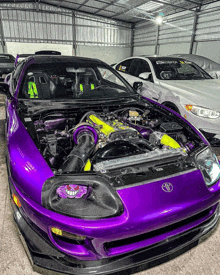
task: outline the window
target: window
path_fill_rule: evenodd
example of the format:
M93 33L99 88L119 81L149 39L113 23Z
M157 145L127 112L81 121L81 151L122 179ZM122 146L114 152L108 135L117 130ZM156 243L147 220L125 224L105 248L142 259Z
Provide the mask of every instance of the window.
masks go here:
M130 66L129 73L131 75L137 77L139 77L140 74L146 72L151 73L151 71L148 63L147 62L147 61L140 59L134 58Z
M122 62L116 66L116 70L126 73L130 72L129 71L129 68L131 63L133 59L129 59L127 60L126 60Z
M135 59L137 58L133 59L131 65L129 69L129 74L133 76L137 76L136 72L138 68L140 63L140 59Z
M195 64L192 63L187 61L172 58L172 59L165 58L162 58L154 60L153 59L152 63L154 67L156 75L158 79L167 80L185 80L204 79L209 79L211 78L208 74Z
M65 62L65 60L62 62L36 63L32 64L26 69L24 78L19 95L19 98L31 99L35 100L42 99L84 99L91 99L95 100L103 98L114 98L130 96L134 92L119 74L115 74L115 70L107 66L101 65L97 62Z
M137 70L136 72L138 77L141 73L149 72L147 73L151 73L151 70L149 65L147 61L143 60L139 60L139 65Z
M13 75L12 84L14 92L15 92L15 90L17 86L18 80L21 74L24 64L24 62L20 62L22 63L18 63L18 65L17 65Z
M181 74L192 74L200 76L200 73L193 65L185 63L179 68L177 68L178 73Z

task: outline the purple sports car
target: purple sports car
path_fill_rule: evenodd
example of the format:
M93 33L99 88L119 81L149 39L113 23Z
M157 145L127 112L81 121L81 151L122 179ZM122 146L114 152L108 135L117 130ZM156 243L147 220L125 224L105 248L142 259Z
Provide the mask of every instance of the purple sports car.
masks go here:
M219 216L220 182L220 168L219 163L208 142L200 132L175 112L150 100L142 99L130 85L113 69L103 62L95 59L60 56L33 55L20 62L12 74L10 84L0 83L0 91L7 96L6 109L7 162L14 217L34 265L68 274L107 274L133 268L138 265L144 265L196 244L202 237L216 226ZM139 83L134 83L137 88Z

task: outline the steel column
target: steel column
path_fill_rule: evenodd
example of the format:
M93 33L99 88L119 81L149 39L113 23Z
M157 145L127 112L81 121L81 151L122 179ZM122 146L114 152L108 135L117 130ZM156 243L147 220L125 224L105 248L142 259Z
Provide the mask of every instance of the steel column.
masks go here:
M72 12L72 27L73 43L73 55L76 56L77 56L77 50L76 35L76 23L75 16L75 12Z
M158 47L159 33L159 25L157 25L156 36L155 46L155 50L154 54L157 55L158 53Z
M2 20L2 15L0 10L0 37L1 41L0 41L3 53L6 53L7 51L6 45L4 37L3 25Z
M195 42L195 38L197 26L198 20L198 11L199 13L201 9L201 5L196 11L194 16L194 20L193 25L192 34L190 44L189 54L192 54L194 42Z
M132 24L131 31L131 56L133 56L134 50L134 32L135 24Z

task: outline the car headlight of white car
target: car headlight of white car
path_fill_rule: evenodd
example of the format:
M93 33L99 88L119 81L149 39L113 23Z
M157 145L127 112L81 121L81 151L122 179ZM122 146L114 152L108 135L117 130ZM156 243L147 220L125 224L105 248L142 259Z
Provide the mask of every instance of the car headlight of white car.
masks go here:
M200 170L201 170L204 179L207 186L210 186L214 184L219 180L220 176L220 166L218 160L216 156L211 150L212 149L208 148L206 149L197 155L196 160Z
M207 118L214 119L219 117L219 113L220 112L209 109L198 106L192 105L185 105L186 110L189 111L194 114L201 117Z

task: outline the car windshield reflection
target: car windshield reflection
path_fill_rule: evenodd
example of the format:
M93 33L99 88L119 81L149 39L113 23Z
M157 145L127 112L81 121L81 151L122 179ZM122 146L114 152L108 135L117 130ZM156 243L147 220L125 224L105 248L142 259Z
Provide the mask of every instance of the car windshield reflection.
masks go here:
M23 82L19 96L19 98L30 99L88 99L111 98L125 97L130 96L135 93L129 85L119 76L115 73L113 69L104 66L91 63L84 64L70 63L65 63L59 64L53 63L37 65L39 64L34 64L29 67Z

